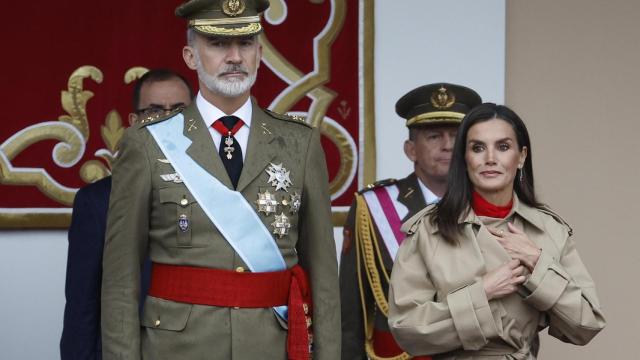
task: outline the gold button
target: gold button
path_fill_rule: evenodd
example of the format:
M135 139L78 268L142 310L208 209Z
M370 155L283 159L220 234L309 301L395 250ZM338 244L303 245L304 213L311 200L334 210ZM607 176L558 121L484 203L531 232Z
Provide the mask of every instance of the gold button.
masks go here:
M309 310L309 308L307 304L305 303L303 303L303 310L306 316L307 314L308 316Z
M238 267L234 270L237 272L241 273L245 271L245 269L244 268L240 266L241 267Z
M188 205L188 200L185 198L183 198L180 202L181 205L184 206Z
M311 318L307 317L306 320L306 324L307 328L310 328L312 324L312 322Z
M287 206L288 205L288 201L285 199L283 200L282 201L282 205Z
M155 322L155 327L158 327L160 324L161 322L158 318Z

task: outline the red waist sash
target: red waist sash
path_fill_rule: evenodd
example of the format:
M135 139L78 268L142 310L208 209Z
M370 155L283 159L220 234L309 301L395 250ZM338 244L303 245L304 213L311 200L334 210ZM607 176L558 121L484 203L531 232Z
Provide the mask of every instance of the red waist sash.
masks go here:
M373 348L376 355L382 357L392 357L400 355L403 351L398 345L390 332L374 329L373 334ZM429 356L418 356L411 359L418 360L429 360L433 359Z
M203 305L226 307L253 308L264 308L288 305L288 326L287 351L289 360L309 360L312 341L311 326L311 294L309 284L304 270L298 265L284 271L256 273L222 270L216 269L153 263L149 295L155 297L178 302Z

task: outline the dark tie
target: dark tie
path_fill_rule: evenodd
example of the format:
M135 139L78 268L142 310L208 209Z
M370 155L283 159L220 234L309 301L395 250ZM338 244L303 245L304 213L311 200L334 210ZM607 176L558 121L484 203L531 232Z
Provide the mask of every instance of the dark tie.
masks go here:
M224 116L215 122L212 127L222 134L220 143L219 152L220 157L231 180L234 189L236 188L243 166L242 151L240 146L234 135L242 126L243 124L242 120L235 116Z

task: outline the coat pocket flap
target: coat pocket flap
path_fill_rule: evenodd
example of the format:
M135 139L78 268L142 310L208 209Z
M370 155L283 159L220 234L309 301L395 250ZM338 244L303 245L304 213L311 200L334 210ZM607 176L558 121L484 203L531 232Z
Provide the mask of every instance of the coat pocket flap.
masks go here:
M193 306L192 304L180 303L157 298L151 296L147 296L144 306L143 316L140 324L145 327L175 331L181 331L185 329L189 317Z
M182 206L186 206L195 202L195 200L185 187L178 186L174 187L160 188L159 191L159 199L161 203L172 203L177 204Z

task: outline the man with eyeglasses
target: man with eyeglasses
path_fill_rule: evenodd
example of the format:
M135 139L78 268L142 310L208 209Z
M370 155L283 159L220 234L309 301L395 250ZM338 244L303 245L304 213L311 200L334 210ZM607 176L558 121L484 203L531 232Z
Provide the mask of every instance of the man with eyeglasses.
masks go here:
M69 242L65 291L66 301L63 330L60 343L61 360L81 359L86 360L101 359L101 342L100 323L102 268L102 258L105 236L108 204L111 188L111 176L81 188L76 194L68 238ZM192 98L192 90L186 79L179 74L167 69L156 69L146 72L135 84L133 94L133 112L129 114L129 125L150 117L156 117L189 105ZM146 295L149 281L150 263L146 262L141 274L142 298Z
M340 358L340 311L337 261L333 236L327 169L318 129L298 119L262 109L251 96L262 54L258 36L262 31L261 16L269 6L269 0L190 0L176 8L176 14L188 21L187 42L182 54L187 66L198 73L199 91L194 102L183 110L139 124L125 131L119 160L114 168L103 267L103 355L105 359L205 359L209 360L288 359L334 360ZM141 318L138 313L140 260L150 256L153 265L151 283Z

